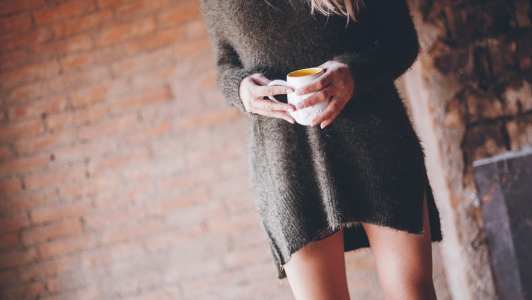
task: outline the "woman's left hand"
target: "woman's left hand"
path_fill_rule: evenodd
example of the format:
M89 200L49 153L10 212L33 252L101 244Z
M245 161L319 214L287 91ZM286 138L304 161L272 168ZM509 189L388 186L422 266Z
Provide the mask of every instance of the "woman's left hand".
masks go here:
M329 125L338 115L353 95L355 84L354 79L347 65L334 61L329 61L319 66L319 67L325 70L324 74L309 84L296 90L296 95L302 95L314 92L316 93L303 101L297 104L295 108L299 109L314 105L318 103L326 100L332 97L331 101L324 111L311 122L311 127L321 123L322 129Z

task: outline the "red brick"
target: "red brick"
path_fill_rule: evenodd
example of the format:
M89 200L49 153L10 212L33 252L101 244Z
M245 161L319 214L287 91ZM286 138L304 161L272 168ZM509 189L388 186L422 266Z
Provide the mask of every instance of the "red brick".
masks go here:
M0 269L9 268L29 264L33 262L39 258L38 254L36 250L32 248L22 252L18 251L14 251L5 253L0 253Z
M128 190L105 195L98 195L94 200L95 206L100 209L108 209L112 207L127 205L136 203L139 198L144 197L150 194L150 188L148 184L143 184L134 187Z
M184 38L191 41L198 40L202 40L206 38L208 38L208 34L207 29L205 23L201 20L196 20L198 21L189 22L185 25L184 32Z
M171 99L168 89L164 87L158 89L149 91L137 96L135 96L120 100L110 106L111 112L117 113L121 111L140 107L156 103L168 101Z
M144 293L142 295L134 296L130 296L126 298L129 300L161 300L168 299L168 295L165 292L161 291L152 291Z
M135 134L131 136L130 141L131 143L135 143L144 141L157 138L158 136L173 129L173 124L170 122L164 122L162 123L157 125L146 130L144 130Z
M78 107L95 104L96 103L102 102L111 97L121 94L123 94L130 90L130 89L126 82L122 81L115 81L115 82L98 85L87 88L80 89L71 93L71 102L74 107Z
M42 223L57 220L64 218L75 216L79 216L84 215L92 211L93 206L90 200L86 200L77 202L66 204L59 206L47 207L31 209L30 213L33 223Z
M59 273L77 268L77 259L74 255L70 257L65 257L57 259L51 260L46 261L28 266L20 269L20 275L21 279L25 281L29 281L39 279L46 276L51 276Z
M108 190L115 190L121 188L121 180L119 176L114 174L101 177L91 177L87 180L68 185L61 187L61 194L67 197L72 198L77 198L88 195L94 196Z
M19 66L26 62L27 62L27 55L26 51L16 51L12 52L2 55L0 55L0 69L2 70L11 68Z
M20 47L32 45L44 42L48 40L53 36L50 30L46 28L39 28L31 32L18 33L18 32L6 34L0 36L0 51L4 51Z
M228 253L224 255L224 264L229 268L242 267L258 263L259 262L267 262L271 257L271 255L268 248L263 246L249 249L244 249L238 248L238 250Z
M5 300L14 299L26 299L30 298L35 299L36 296L41 296L47 293L44 283L40 282L33 282L35 283L30 283L20 286L12 288L6 290L3 294ZM43 298L38 298L41 299Z
M224 108L219 110L213 111L204 112L193 116L181 119L178 122L178 126L182 129L186 129L191 130L215 125L219 123L226 122L243 116L241 114L237 109L233 108Z
M23 228L29 226L29 220L27 215L24 211L23 213L19 213L11 215L6 217L0 218L0 233L5 233Z
M209 40L207 39L200 39L202 40L189 41L181 43L175 46L175 51L179 56L186 57L190 55L198 52L204 49L210 49L211 44Z
M168 249L174 246L179 245L185 243L190 243L195 239L204 235L206 231L203 224L191 226L180 230L173 230L161 233L149 238L146 242L149 251L153 252L159 250Z
M78 235L82 232L82 224L81 220L76 218L77 219L71 219L48 225L33 227L35 228L28 229L22 232L22 240L25 245L31 245L40 243L55 239L62 237Z
M71 52L77 52L91 49L93 45L91 38L87 35L82 34L68 39L64 40L57 41L45 44L37 45L34 48L35 53L38 54L48 53L53 55L57 54L61 54Z
M155 22L152 18L148 18L143 20L111 27L103 31L102 35L99 40L101 45L107 45L119 42L125 40L137 37L146 35L152 33L156 30L156 26Z
M0 127L0 140L5 141L11 138L25 136L29 136L37 134L43 132L44 128L42 120L39 118L29 120L25 121L12 122L4 125Z
M225 180L221 180L211 185L211 191L214 197L232 197L240 194L249 192L250 190L248 178L246 174L241 174L241 176L232 178L220 177Z
M66 127L70 127L86 123L91 123L100 119L107 116L107 105L101 104L73 111L50 115L46 120L48 127L53 130Z
M151 53L137 56L133 58L120 61L112 66L113 70L118 76L123 75L132 74L138 74L144 71L160 67L166 67L172 63L172 52L168 49L164 49Z
M131 81L131 85L139 90L143 90L152 89L159 86L165 86L169 84L173 80L175 72L179 68L175 65L171 65L170 67L163 65L162 68L153 71L147 72L142 71L132 77Z
M90 158L94 152L100 145L94 144L77 144L72 147L66 147L58 148L53 151L54 157L54 162L64 165L65 164L77 164L84 163L86 159Z
M0 250L11 248L13 248L18 245L20 241L18 235L18 233L10 233L12 234L1 235L0 238Z
M100 296L99 296L97 287L95 286L89 286L91 287L86 287L75 291L63 292L60 295L60 299L52 298L54 297L53 295L51 299L45 298L41 298L38 300L60 300L65 299L86 300L101 300Z
M117 8L117 13L120 15L126 15L131 16L135 14L143 14L150 13L156 11L160 11L164 6L164 1L141 0L135 2L127 3Z
M203 166L212 165L228 160L236 159L242 157L246 155L246 145L240 144L234 144L228 145L221 148L216 149L206 152L191 152L187 154L187 162L190 167L195 168Z
M43 259L47 259L53 257L78 251L83 249L95 247L99 245L99 239L94 235L85 235L81 236L66 238L42 244L39 247L39 251Z
M161 282L163 282L163 279L160 273L156 271L147 271L149 272L144 272L137 275L124 281L118 283L112 287L111 293L115 295L129 295L136 294L140 290L150 290L155 288L160 289ZM180 299L178 298L168 298L166 297L162 299ZM135 299L131 297L127 297L128 300ZM145 297L146 295L140 296Z
M6 270L8 271L0 271L0 287L6 287L13 286L19 283L19 281L18 276L16 272L11 270Z
M164 224L162 220L156 219L151 219L137 224L114 229L110 229L103 232L102 237L103 242L107 244L121 242L133 239L138 239L147 236L152 235L162 230Z
M160 19L161 23L166 26L177 24L181 24L194 19L201 18L201 14L200 7L199 3L195 3L184 7L178 7L168 11L161 14Z
M231 197L230 197L226 201L228 208L234 213L239 213L247 211L250 211L255 208L255 206L253 198L251 194L252 193L245 193L242 195Z
M163 200L164 201L150 202L149 204L150 214L157 214L166 213L175 210L184 209L184 208L204 203L210 200L210 195L206 189L201 189L196 191L183 195L178 196L174 198Z
M86 16L68 20L60 21L53 24L55 35L59 38L69 35L75 34L85 30L93 28L98 25L108 21L112 20L113 16L113 12L110 10L105 10Z
M51 296L47 296L39 298L39 300L60 300L65 299L61 296L57 295L53 295Z
M7 88L11 88L17 85L24 84L51 77L57 76L59 73L59 65L55 62L49 62L44 64L35 66L30 66L21 68L6 72L0 74L0 78L2 87Z
M22 185L20 180L18 179L9 179L11 180L0 181L0 194L4 196L22 191Z
M121 224L129 221L129 222L140 219L146 215L145 208L141 205L135 205L109 211L110 210L94 212L92 214L84 216L84 221L85 225L89 228L98 230L104 228L112 227L112 226Z
M92 11L96 8L93 1L75 1L75 0L53 7L47 7L38 11L34 15L36 24L39 25L62 19L87 13Z
M84 167L80 166L70 168L58 169L44 173L40 174L31 175L27 176L25 181L26 185L26 188L41 188L46 186L55 184L59 183L63 183L86 178L86 172Z
M237 286L239 282L243 280L240 271L234 271L232 272L225 272L221 277L219 274L208 276L201 276L201 279L196 279L188 281L181 283L181 286L183 286L183 292L187 298L192 298L192 296L202 293L207 293L220 294L223 289L229 286ZM201 297L197 299L201 299Z
M101 49L95 49L89 52L85 53L69 53L66 57L62 58L62 63L64 71L79 70L77 69L87 68L99 65L109 65L123 58L124 54L123 46L119 44L114 46L108 47Z
M103 159L98 161L98 160L91 162L89 166L89 172L92 174L97 174L112 169L124 168L132 164L147 160L151 155L149 149L139 149L128 153L124 151L119 155Z
M12 119L31 117L40 117L44 114L48 114L54 112L61 111L65 109L67 105L67 100L66 96L62 95L56 95L54 96L48 97L41 100L28 103L24 105L14 106L10 108L8 112L11 120Z
M45 0L19 0L15 1L6 1L0 2L0 14L8 14L19 11L24 10L28 10L34 8L38 6L45 5Z
M179 175L178 177L161 181L161 188L163 192L170 191L174 189L185 188L189 188L201 186L215 181L219 179L219 177L216 171L211 169L201 169L187 174Z
M24 139L18 140L16 144L18 153L23 154L30 154L34 153L39 152L46 149L52 149L56 147L74 142L76 137L76 133L74 129L67 129L67 130L38 137L39 138L28 139Z
M200 79L199 87L202 88L214 87L215 89L217 82L217 76L215 72L211 72L213 73L207 74L207 75L202 77L201 81Z
M58 282L57 278L54 278L47 280L46 284L47 288L50 292L50 293L55 294L59 292Z
M255 212L251 213L252 212L239 215L233 215L229 218L223 217L208 220L208 225L209 231L215 234L220 234L234 232L238 230L246 229L250 227L254 227L259 226L260 222L258 216Z
M85 251L81 254L81 260L82 268L86 269L95 266L100 266L110 262L117 261L125 259L130 259L133 257L142 257L145 253L143 245L140 243L134 242L129 243L119 244L108 247L101 249Z
M65 89L65 82L61 81L61 77L54 77L56 78L51 78L45 81L39 81L19 87L15 88L5 99L5 103L11 104L16 103L22 103L28 100L32 100L36 98L40 98L44 95L55 94Z
M91 86L97 83L105 83L111 81L111 74L109 66L98 66L93 68L69 72L65 72L62 76L57 78L64 84L64 87L72 90L77 89L81 87Z
M173 28L159 32L159 33L151 35L145 39L132 41L125 44L125 50L131 53L148 50L170 45L179 39L183 30L179 27L180 28Z
M108 135L128 130L135 129L140 123L137 114L130 114L122 116L113 118L86 128L80 129L79 134L82 140L90 140L102 137Z
M132 2L134 0L98 0L98 7L102 8L115 7L128 3L128 2Z
M37 156L20 158L13 160L8 161L0 165L0 174L4 175L11 174L22 173L34 170L39 169L49 164L51 160L50 155L46 154L42 154Z
M0 213L5 213L19 210L39 205L43 203L47 203L51 199L58 196L58 191L54 189L52 190L39 190L33 193L29 192L25 192L20 194L15 197L11 197L0 202Z
M5 33L15 31L22 31L31 28L31 18L29 15L25 14L19 14L15 15L12 15L8 17L0 17L0 33Z

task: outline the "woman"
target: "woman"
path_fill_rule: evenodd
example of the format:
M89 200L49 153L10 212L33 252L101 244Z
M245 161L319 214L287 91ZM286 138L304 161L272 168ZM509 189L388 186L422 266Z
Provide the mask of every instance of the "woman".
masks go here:
M442 241L439 214L426 173L423 150L393 82L412 65L419 52L418 38L405 0L313 0L200 0L217 64L219 89L230 104L246 114L248 121L248 153L251 185L256 206L269 241L280 279L287 277L296 299L349 299L345 269L344 252L371 246L385 299L436 299L432 278L431 241ZM317 66L326 70L324 75L297 91L284 87L267 85L272 79L284 79L290 71ZM329 99L331 104L313 121L312 127L296 124L288 112ZM302 94L316 92L299 107L267 100L266 96L291 93Z

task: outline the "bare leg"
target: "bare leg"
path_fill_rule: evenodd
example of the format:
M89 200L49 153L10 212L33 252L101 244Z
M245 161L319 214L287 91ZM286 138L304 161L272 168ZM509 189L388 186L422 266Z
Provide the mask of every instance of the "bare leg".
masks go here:
M310 243L292 255L290 259L284 266L291 288L297 300L350 300L347 284L344 251L344 244L343 229L324 239Z
M428 212L425 194L424 207L424 214L423 235L416 235L405 232L397 232L384 227L372 224L362 223L367 234L375 260L378 274L385 297L388 300L400 299L423 300L436 300L436 295L432 279L432 262L431 241Z

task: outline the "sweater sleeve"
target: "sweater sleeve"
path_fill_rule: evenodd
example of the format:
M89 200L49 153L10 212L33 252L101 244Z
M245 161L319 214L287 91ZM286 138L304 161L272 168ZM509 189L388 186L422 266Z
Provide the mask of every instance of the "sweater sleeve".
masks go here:
M244 69L238 55L227 39L223 31L224 26L220 8L215 6L217 1L210 1L202 0L200 4L211 43L216 63L217 71L217 84L218 88L230 106L235 107L244 113L247 113L240 97L239 90L241 81L246 77L253 73Z
M376 0L371 2L371 6L370 16L373 20L372 24L375 28L377 35L377 40L375 46L361 52L355 53L354 52L341 54L332 59L348 65L353 75L355 82L355 90L353 96L356 97L376 88L384 82L395 80L410 68L415 61L419 53L419 43L417 34L406 0Z

